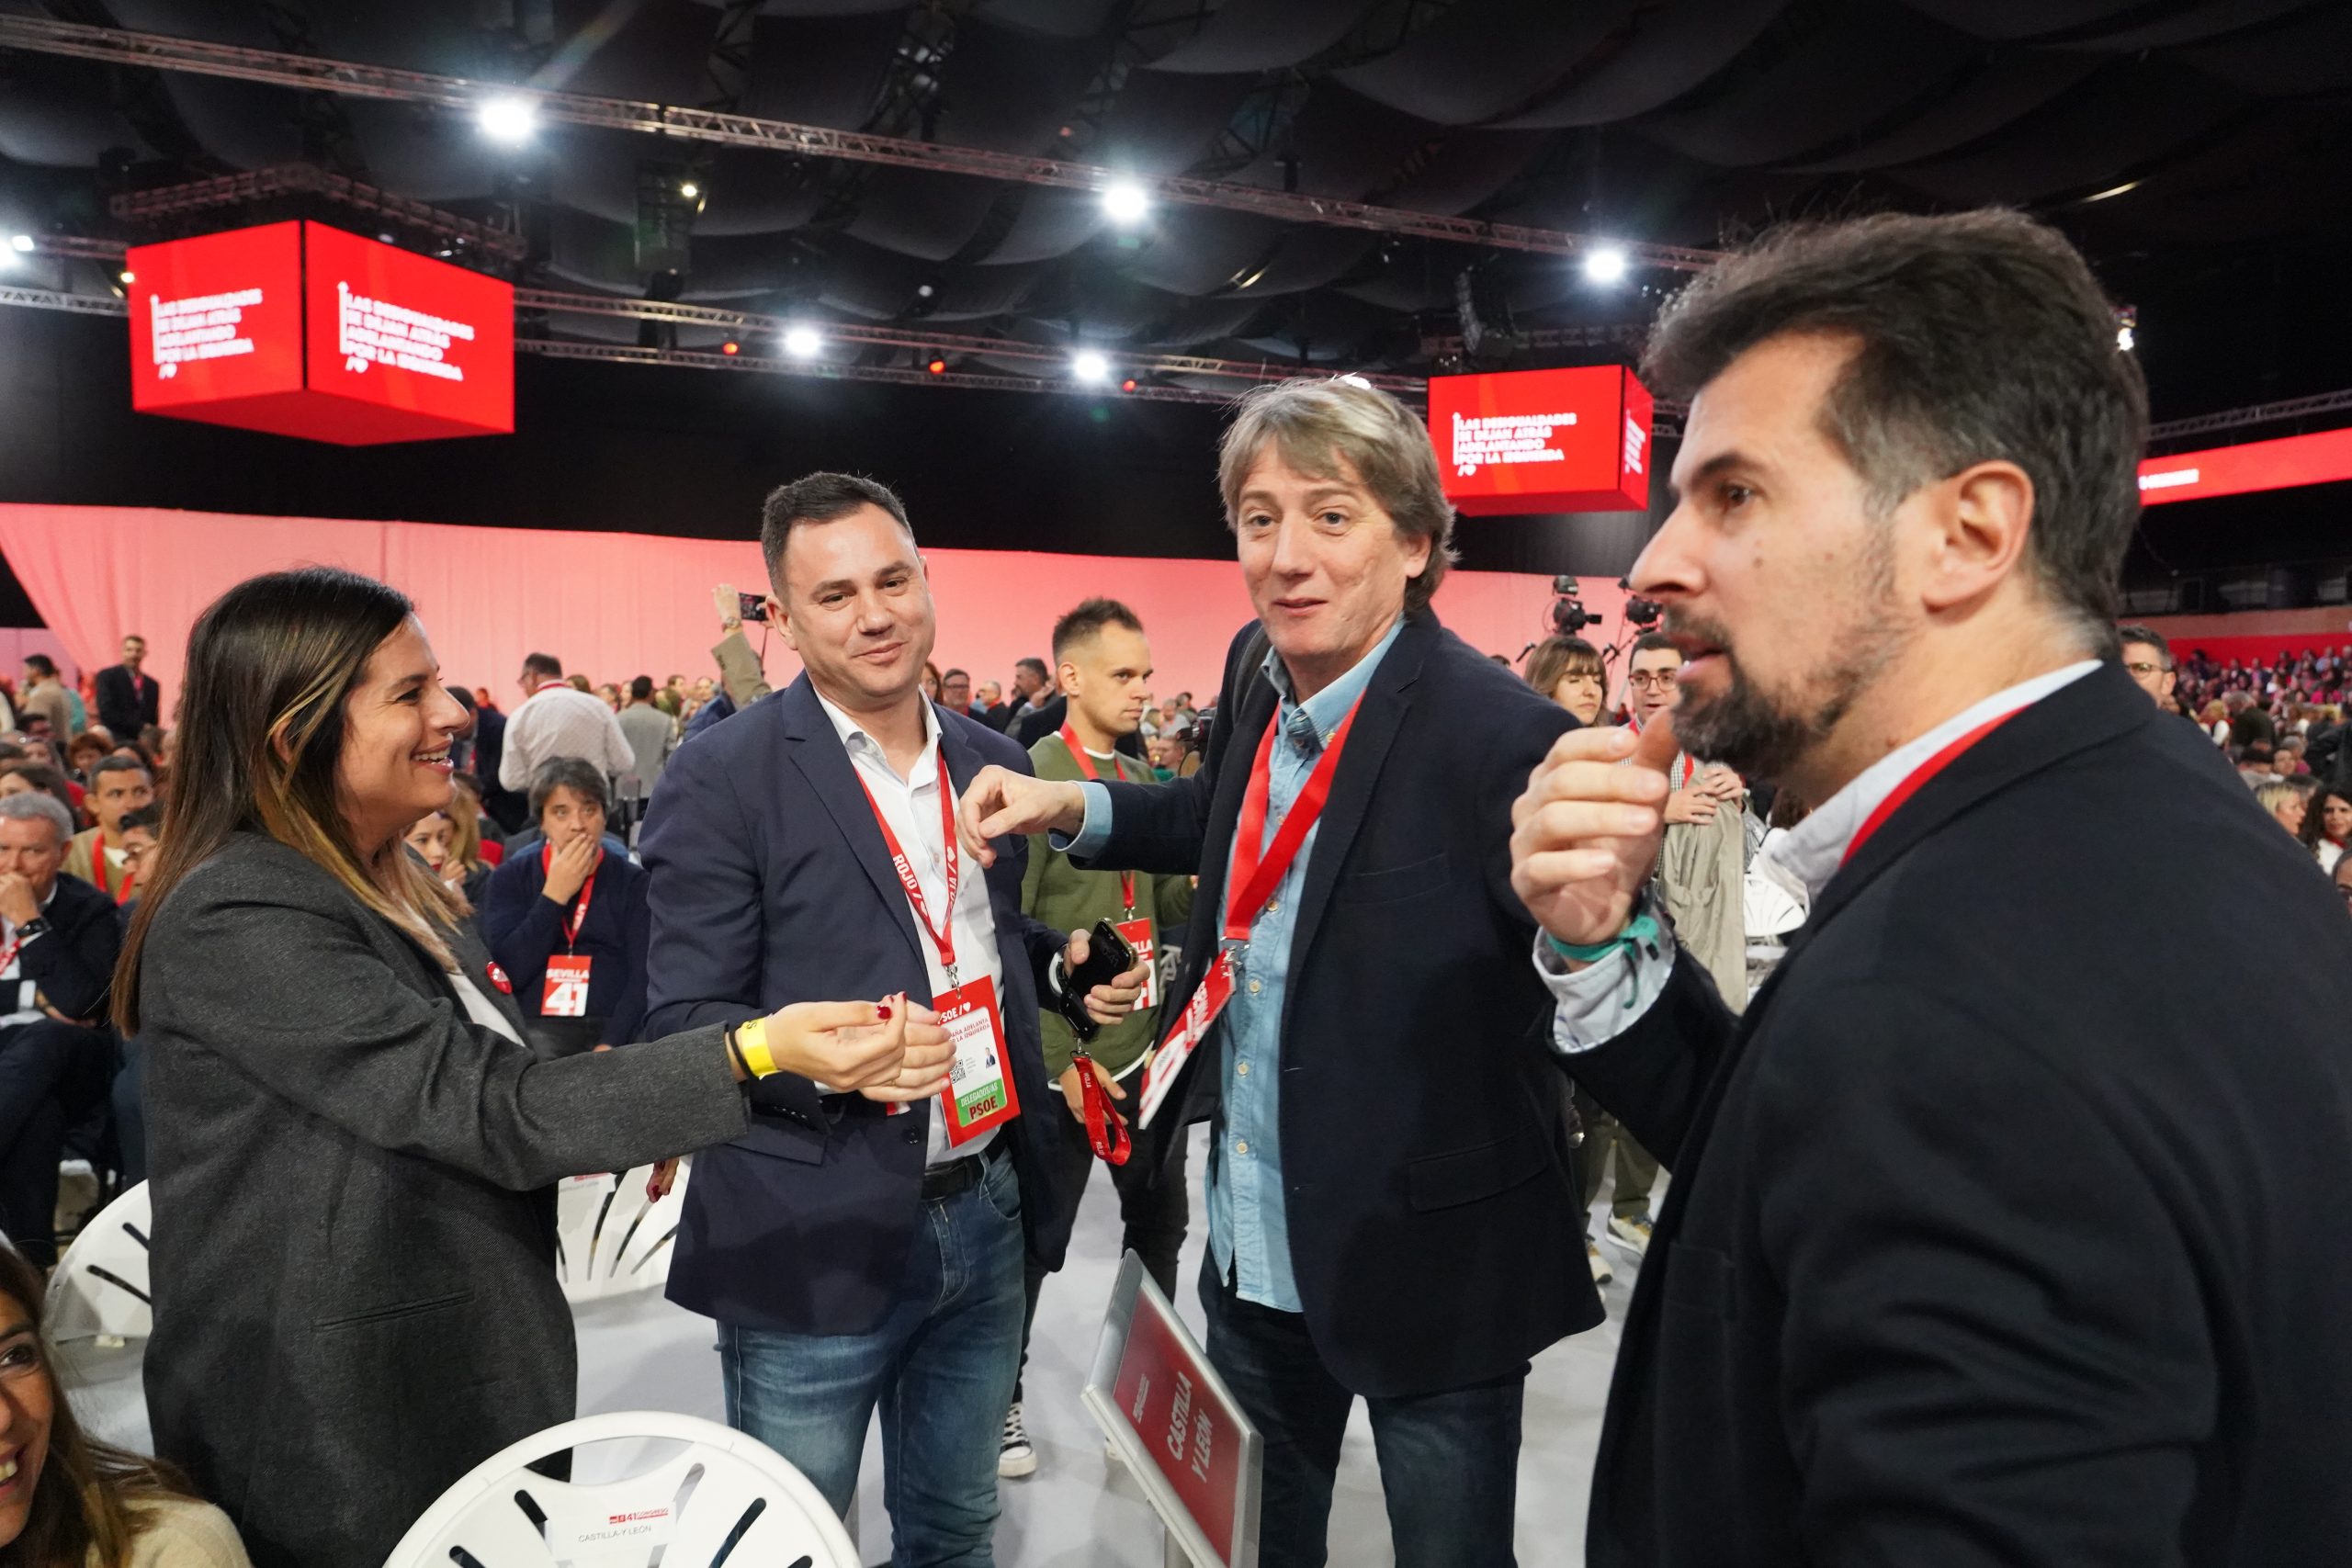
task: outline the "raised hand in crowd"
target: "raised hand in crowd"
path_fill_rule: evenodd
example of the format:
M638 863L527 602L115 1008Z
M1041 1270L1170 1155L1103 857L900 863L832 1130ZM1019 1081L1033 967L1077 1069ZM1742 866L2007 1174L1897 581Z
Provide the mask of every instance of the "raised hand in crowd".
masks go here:
M0 874L0 914L13 926L19 926L39 917L41 906L34 893L32 883L19 873Z
M603 852L597 837L590 836L569 840L555 851L548 869L543 896L560 904L569 906L594 874Z
M1661 713L1637 735L1626 728L1578 728L1564 734L1532 774L1528 787L1512 807L1511 886L1541 926L1562 942L1582 946L1608 941L1624 928L1657 862L1663 828L1668 823L1667 776L1679 747L1670 715Z

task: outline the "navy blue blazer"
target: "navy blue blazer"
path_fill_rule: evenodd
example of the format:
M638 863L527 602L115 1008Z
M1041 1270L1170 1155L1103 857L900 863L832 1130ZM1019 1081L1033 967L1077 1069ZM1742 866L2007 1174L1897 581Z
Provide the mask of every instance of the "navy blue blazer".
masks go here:
M676 750L655 789L639 845L651 881L649 1034L745 1020L801 1001L932 997L920 934L854 766L805 675ZM741 1139L697 1153L667 1289L672 1301L727 1323L796 1333L848 1334L872 1330L896 1299L921 1202L932 1101L895 1117L860 1095L820 1096L810 1079L782 1073L751 1087L752 1126ZM987 873L1003 970L1000 1005L1022 1113L1004 1131L1018 1166L1028 1250L1041 1264L1059 1266L1075 1203L1056 1198L1048 1161L1066 1115L1045 1074L1036 998L1064 938L1021 910L1026 839L996 840L996 863ZM941 751L959 793L985 763L1031 772L1021 748L975 721L941 711Z
M646 874L609 844L594 875L589 909L571 951L592 959L587 1015L607 1021L603 1043L624 1044L643 1037L649 922ZM562 929L574 905L559 906L543 896L546 881L538 840L525 854L509 853L492 874L476 922L488 950L511 980L517 1009L527 1018L540 1018L545 974L550 956L567 951Z
M1280 1153L1295 1276L1308 1329L1324 1364L1354 1393L1409 1396L1510 1376L1541 1348L1603 1315L1584 1258L1582 1206L1564 1157L1551 998L1532 964L1535 926L1510 886L1510 806L1572 716L1420 613L1411 616L1373 676L1335 775L1298 901L1281 1037ZM1245 658L1254 626L1234 638L1204 764L1194 775L1159 784L1110 784L1114 833L1097 864L1200 877L1172 1005L1193 994L1219 945L1230 851L1252 757L1278 704L1275 690ZM1213 1116L1223 1091L1219 1050L1194 1054L1136 1157L1163 1159L1190 1122ZM1163 1030L1182 1013L1163 1007Z

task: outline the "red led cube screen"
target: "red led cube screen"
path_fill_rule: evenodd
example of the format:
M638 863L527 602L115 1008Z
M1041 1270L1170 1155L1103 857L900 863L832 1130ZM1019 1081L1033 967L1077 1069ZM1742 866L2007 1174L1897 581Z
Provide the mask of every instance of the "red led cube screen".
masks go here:
M134 248L127 257L132 282L133 402L138 410L345 445L364 445L513 431L513 288L503 281L305 220Z
M1476 515L1645 509L1648 503L1652 399L1629 369L1604 366L1430 378L1429 422L1445 493L1461 513Z

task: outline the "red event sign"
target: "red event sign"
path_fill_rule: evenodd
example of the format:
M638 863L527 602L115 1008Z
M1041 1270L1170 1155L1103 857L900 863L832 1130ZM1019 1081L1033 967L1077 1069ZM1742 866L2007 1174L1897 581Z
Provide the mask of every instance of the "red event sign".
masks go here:
M1631 371L1623 367L1600 366L1429 378L1429 423L1445 493L1461 513L1474 515L1646 509L1649 499L1649 449L1654 401Z
M1209 1383L1212 1375L1180 1337L1156 1291L1139 1291L1113 1388L1114 1402L1221 1562L1231 1562L1244 1439Z
M134 409L348 446L513 431L513 288L503 281L309 221L281 223L130 250Z
M2348 428L2179 454L2143 460L2139 468L2139 485L2143 505L2352 479L2352 428Z

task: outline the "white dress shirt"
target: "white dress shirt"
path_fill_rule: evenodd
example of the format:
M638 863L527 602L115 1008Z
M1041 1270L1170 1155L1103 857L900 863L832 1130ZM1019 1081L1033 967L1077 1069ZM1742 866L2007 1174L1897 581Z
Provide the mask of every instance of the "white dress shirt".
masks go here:
M504 731L498 782L504 789L527 792L539 765L554 758L577 758L588 761L613 779L634 771L637 756L611 709L598 696L579 691L560 681L541 687L522 704L508 719Z
M884 749L852 716L819 694L819 703L839 736L855 772L902 848L934 920L945 902L946 853L959 855L960 886L952 917L951 931L957 962L957 982L968 985L985 975L995 989L1001 1020L1005 1002L996 921L983 867L943 838L940 790L954 785L943 777L938 715L931 703L921 704L925 728L925 750L903 780L888 761ZM945 1113L935 1099L931 1107L927 1164L934 1167L985 1151L1002 1127L995 1128L959 1146L949 1146ZM917 941L934 997L951 987L932 937L917 918ZM1023 1106L1023 1115L1036 1108Z
M1843 862L1861 826L1912 773L1949 744L1997 716L2018 712L2097 670L2099 661L2087 660L2037 676L1986 698L1875 761L1766 850L1776 870L1802 886L1815 902ZM1574 973L1541 932L1535 941L1535 965L1556 999L1554 1048L1568 1055L1608 1043L1640 1020L1665 987L1677 951L1670 931L1662 924L1657 942L1624 949Z

